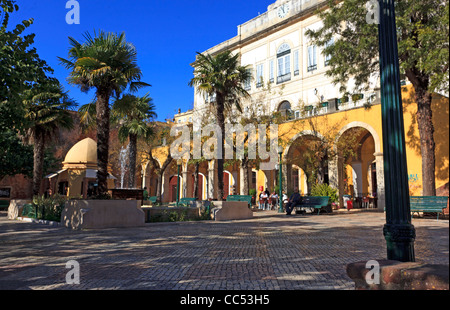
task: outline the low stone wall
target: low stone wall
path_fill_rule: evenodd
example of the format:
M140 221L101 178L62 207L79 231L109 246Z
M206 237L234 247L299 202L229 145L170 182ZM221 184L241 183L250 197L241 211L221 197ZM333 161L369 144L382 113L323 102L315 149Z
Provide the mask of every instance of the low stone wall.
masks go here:
M17 217L21 217L23 208L25 204L29 204L33 202L31 200L19 199L12 199L10 202L8 209L8 219L12 219L13 220L19 218Z
M61 224L68 228L77 229L115 228L126 227L136 227L145 225L145 215L140 206L140 201L132 200L72 200L67 201L61 215Z
M249 219L253 217L253 212L248 207L248 202L226 201L213 201L213 207L211 211L211 215L214 220L219 221L228 220L232 220Z
M355 262L347 265L347 274L355 283L355 289L360 290L449 290L449 265L428 264L417 262L402 262L390 260L378 260L379 268L379 283L368 284L366 277L369 271L374 272L366 267L366 261Z

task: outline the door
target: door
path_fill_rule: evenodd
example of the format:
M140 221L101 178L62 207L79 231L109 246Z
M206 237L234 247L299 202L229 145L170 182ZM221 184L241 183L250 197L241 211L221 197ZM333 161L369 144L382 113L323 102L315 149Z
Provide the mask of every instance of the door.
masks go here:
M176 201L177 185L177 176L172 176L169 183L169 196L172 202Z
M229 194L229 174L226 172L224 172L223 175L224 191L224 195L223 199L226 200L226 199Z

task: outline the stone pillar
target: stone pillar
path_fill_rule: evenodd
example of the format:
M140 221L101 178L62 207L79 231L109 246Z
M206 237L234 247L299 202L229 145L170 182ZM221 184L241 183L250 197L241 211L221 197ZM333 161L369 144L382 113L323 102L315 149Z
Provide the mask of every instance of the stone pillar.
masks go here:
M180 174L182 174L182 193L180 197L181 198L189 197L188 196L188 175L187 171L184 171Z
M363 175L362 168L362 162L360 161L352 161L351 165L354 171L353 179L353 183L355 195L355 197L362 197L363 189L363 184L362 179ZM355 178L356 175L356 180Z
M380 211L384 211L385 206L385 202L384 173L383 153L379 152L375 153L374 154L376 162L376 175L377 191L376 196L377 194L377 210ZM371 181L374 182L374 180Z
M214 161L210 161L208 164L208 181L207 198L210 199L210 198L213 199L214 198L215 180L215 171L214 167L215 165Z
M245 171L244 168L240 167L239 170L239 193L241 196L244 192L244 175ZM247 172L248 174L248 171Z
M333 158L329 159L328 166L329 185L334 188L339 190L338 171L338 157L336 156ZM341 193L340 194L338 190L338 195L342 194Z

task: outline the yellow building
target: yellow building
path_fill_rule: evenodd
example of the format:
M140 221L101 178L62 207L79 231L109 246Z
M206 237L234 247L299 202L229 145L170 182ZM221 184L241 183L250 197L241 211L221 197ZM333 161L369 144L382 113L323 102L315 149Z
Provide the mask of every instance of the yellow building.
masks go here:
M209 49L204 53L215 54L228 50L240 54L241 65L249 67L255 79L245 85L251 98L242 104L244 116L252 110L265 115L280 113L286 118L278 127L278 134L283 146L283 188L288 194L297 186L303 194L308 193L308 179L302 155L320 140L333 147L322 160L327 163L322 175L323 181L338 189L340 196L350 194L355 197L374 196L378 197L378 209L384 208L383 150L379 80L375 76L369 83L368 92L355 93L350 79L348 92L354 96L346 97L325 73L327 69L327 59L321 54L321 50L310 42L305 33L307 29L316 29L321 26L321 21L313 12L325 0L279 0L269 6L266 12L239 26L236 36ZM416 115L417 106L414 102L414 90L408 81L403 81L403 97L406 146L410 194L421 195L422 186L421 157ZM436 183L437 189L449 182L449 149L448 145L449 129L448 97L435 95L432 103L436 148ZM226 166L224 174L225 194L243 194L243 175L248 174L248 189L268 188L272 192L278 181L278 172L274 169L265 171L250 166L246 172L236 163ZM199 196L203 199L217 199L217 168L214 159L199 163ZM200 126L212 98L204 97L195 90L193 110L175 115L175 125L190 123L194 128ZM174 160L164 174L162 180L162 202L173 201L176 194L177 168ZM180 197L193 197L193 181L194 165L184 161L181 167L180 180ZM144 163L143 186L150 187L150 195L155 195L156 178L151 165ZM160 167L164 164L170 147L165 145L154 152ZM355 147L353 156L345 157L340 154L349 143L353 143ZM310 185L316 181L309 178Z
M95 194L97 186L96 176L97 170L97 144L92 138L87 138L77 143L68 151L62 164L63 164L62 169L45 177L49 180L50 187L49 188L51 193L57 193L71 197L81 197L86 198ZM115 187L115 177L110 174L107 181L109 190Z

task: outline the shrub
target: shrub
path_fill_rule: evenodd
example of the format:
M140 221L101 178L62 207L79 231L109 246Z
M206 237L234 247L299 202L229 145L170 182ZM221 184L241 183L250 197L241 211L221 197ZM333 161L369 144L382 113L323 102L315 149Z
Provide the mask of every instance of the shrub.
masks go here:
M311 190L311 195L314 196L326 196L330 197L329 200L329 204L333 203L334 202L338 202L338 200L337 189L332 188L332 187L325 183L323 184L315 184Z
M67 197L57 194L46 198L43 196L35 196L33 199L33 206L37 208L37 214L36 218L41 219L60 222L61 213L65 203Z

